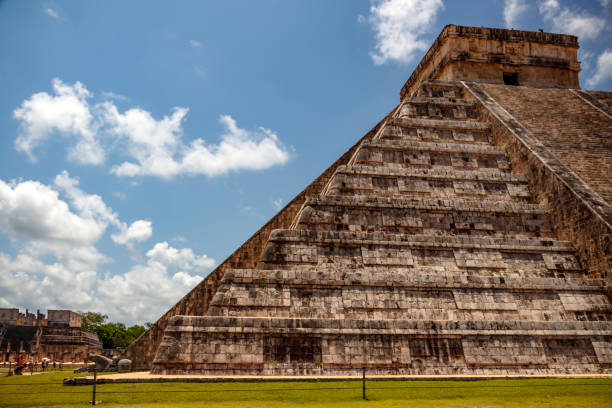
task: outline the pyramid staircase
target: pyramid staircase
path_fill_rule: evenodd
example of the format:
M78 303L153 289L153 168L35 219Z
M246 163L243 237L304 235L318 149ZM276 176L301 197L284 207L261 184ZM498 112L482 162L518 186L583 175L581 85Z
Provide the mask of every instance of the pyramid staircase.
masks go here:
M227 271L205 316L175 316L169 324L153 364L152 373L301 375L306 374L328 375L357 374L365 366L370 374L539 374L612 372L612 308L601 280L589 278L576 259L571 243L556 240L546 207L533 203L525 177L511 171L504 149L491 143L489 124L478 121L480 107L458 82L425 82L416 95L401 104L372 139L362 143L348 165L339 167L321 195L308 198L289 229L273 231L256 269Z

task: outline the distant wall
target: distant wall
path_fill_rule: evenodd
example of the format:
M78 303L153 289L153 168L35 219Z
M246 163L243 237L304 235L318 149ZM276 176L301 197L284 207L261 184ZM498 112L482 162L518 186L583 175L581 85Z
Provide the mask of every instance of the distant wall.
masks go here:
M73 312L69 310L48 310L48 316L47 321L49 326L62 326L77 327L81 327L82 323L82 316L77 313Z
M0 324L11 325L17 325L20 313L19 314L19 309L13 308L0 308Z
M124 356L132 360L134 368L141 369L150 368L164 333L166 327L170 318L176 315L182 315L201 316L205 315L209 305L227 269L242 268L247 269L256 267L270 234L273 229L289 228L293 220L307 197L319 194L333 174L338 166L347 164L359 145L362 141L371 139L387 118L391 112L336 161L243 244L200 283L186 295L133 343L128 348Z

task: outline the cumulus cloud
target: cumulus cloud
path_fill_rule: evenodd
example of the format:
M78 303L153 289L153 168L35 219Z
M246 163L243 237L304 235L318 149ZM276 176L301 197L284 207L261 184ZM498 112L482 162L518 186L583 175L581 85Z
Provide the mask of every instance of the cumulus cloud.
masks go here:
M152 225L151 221L143 220L137 220L132 223L129 227L125 227L123 224L120 232L111 236L112 240L117 243L126 245L132 242L142 242L147 240L151 237L152 233Z
M437 14L443 7L443 0L371 0L370 14L368 20L374 30L376 39L375 51L371 53L374 64L379 65L391 61L396 61L402 63L408 63L412 61L418 52L427 49L431 41L423 37L430 29L432 24L435 20Z
M520 26L519 21L519 17L527 11L528 6L524 0L505 0L504 4L504 8L503 12L505 25L506 28L514 28Z
M593 88L600 83L612 77L612 50L606 50L597 58L597 64L595 72L586 82L588 87Z
M220 122L227 128L218 145L206 145L204 140L199 138L186 145L181 142L182 122L188 111L186 108L175 108L173 114L158 121L147 112L140 109L133 109L121 114L111 105L107 110L107 122L113 124L113 132L122 137L130 154L135 160L125 162L113 168L112 172L118 176L132 177L139 176L155 176L163 178L171 178L179 174L215 176L238 170L259 170L285 163L289 158L289 154L274 132L261 127L256 131L248 131L237 126L236 121L229 115L221 115Z
M0 179L0 228L4 233L16 238L24 238L35 243L50 243L71 245L75 244L90 245L98 240L106 229L106 222L97 219L88 214L77 214L70 209L67 203L59 198L59 193L53 188L35 181L26 181L6 183Z
M606 20L600 17L591 15L585 12L578 10L572 10L561 6L558 0L546 0L539 3L539 11L545 21L549 22L552 26L553 31L575 35L584 40L596 38L606 25Z
M96 126L87 100L92 96L82 83L77 82L73 85L66 84L56 78L52 82L55 95L51 95L45 92L36 93L22 103L21 107L14 110L13 115L20 123L19 135L15 141L15 148L27 154L32 160L36 160L32 151L56 131L60 135L76 137L77 143L68 151L68 158L82 164L101 164L104 160L104 152L96 137Z
M14 148L27 154L34 160L34 150L55 132L63 136L72 137L75 145L69 151L68 157L82 164L103 164L107 152L121 145L120 152L128 156L128 161L112 166L111 172L122 177L151 176L168 179L180 174L215 176L241 170L259 170L286 163L291 156L274 131L261 127L255 130L247 130L239 127L231 115L221 115L220 122L226 127L219 144L207 143L200 137L186 144L182 139L184 120L189 110L183 107L174 107L171 114L157 120L150 112L140 108L133 108L121 112L111 99L92 105L88 104L93 95L79 82L69 86L58 79L53 79L54 96L44 92L34 94L23 102L20 108L14 110L14 116L20 123L20 130Z
M188 41L190 42L189 43L191 47L196 48L200 47L201 45L199 41L192 39Z
M72 205L81 215L96 220L105 230L109 223L120 231L115 234L111 235L111 239L116 243L130 247L132 243L146 241L152 234L152 222L145 220L139 220L135 221L129 226L124 222L120 221L118 215L106 205L100 196L93 194L87 194L78 187L80 181L76 178L73 178L65 171L55 177L55 186L62 190L70 201Z
M166 242L160 242L145 254L147 259L145 263L137 264L126 273L112 276L107 276L98 282L98 296L104 300L105 308L109 314L123 316L129 319L155 321L170 306L201 281L203 277L203 272L209 270L215 265L215 261L205 255L195 255L192 250L187 248L179 249L173 248Z
M86 193L79 187L79 180L64 172L56 176L53 185L46 185L33 180L6 182L0 179L0 233L8 237L15 250L15 255L0 250L0 268L2 275L0 282L0 305L35 308L44 305L50 308L69 308L79 310L103 310L116 319L138 321L152 320L201 280L203 273L214 266L215 261L205 255L198 255L188 248L176 249L164 242L155 244L146 254L146 261L138 262L127 271L113 274L103 272L103 268L113 260L100 252L96 246L111 225L118 232L112 236L113 241L126 246L149 239L152 231L151 221L137 220L128 225L119 219L118 215L106 205L100 196Z
M50 7L44 7L43 10L47 15L54 19L59 20L61 19L61 16L58 11Z

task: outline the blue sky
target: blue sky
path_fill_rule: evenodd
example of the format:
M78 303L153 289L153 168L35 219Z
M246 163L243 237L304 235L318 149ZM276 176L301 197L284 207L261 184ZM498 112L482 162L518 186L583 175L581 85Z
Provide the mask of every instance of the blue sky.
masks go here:
M459 1L426 0L266 1L171 2L139 1L0 1L0 193L0 307L98 310L126 323L154 321L391 110L399 102L399 90L444 25L455 24L564 32L580 35L581 86L612 91L612 1L522 0Z

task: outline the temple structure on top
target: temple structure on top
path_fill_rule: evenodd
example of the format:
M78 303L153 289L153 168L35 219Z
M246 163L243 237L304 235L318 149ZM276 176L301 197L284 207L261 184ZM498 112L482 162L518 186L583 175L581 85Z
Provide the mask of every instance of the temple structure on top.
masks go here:
M579 80L580 64L577 60L578 38L574 36L539 32L532 32L502 29L448 25L443 30L401 90L402 100L415 92L423 81L434 79L441 80L465 80L498 84L546 87L579 88Z
M576 36L450 25L446 26L400 91L400 102L392 111L127 349L136 366L151 368L153 373L256 374L353 374L366 367L371 374L508 374L598 373L612 371L612 308L609 297L612 280L612 93L580 90Z

